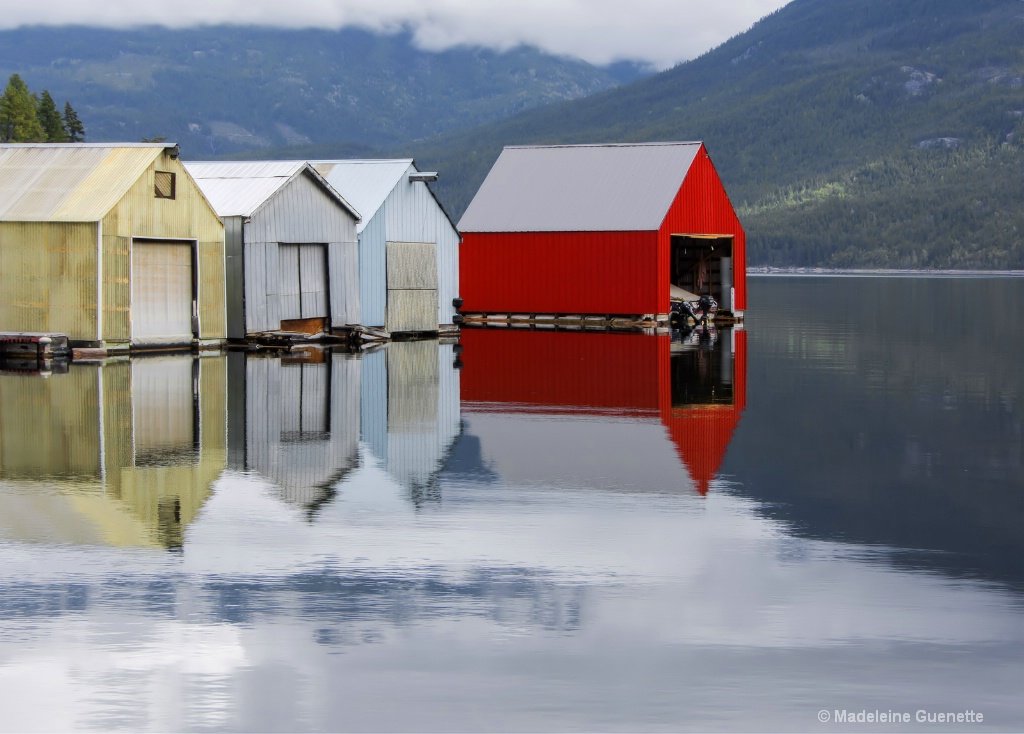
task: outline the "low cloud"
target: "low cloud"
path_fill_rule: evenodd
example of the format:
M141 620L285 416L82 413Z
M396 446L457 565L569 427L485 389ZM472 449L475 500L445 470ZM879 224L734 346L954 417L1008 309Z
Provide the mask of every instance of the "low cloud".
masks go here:
M701 0L552 0L518 0L514 3L473 0L295 0L283 4L274 0L181 0L171 3L148 0L107 0L102 5L74 0L52 0L46 3L26 3L6 8L0 20L0 27L10 28L31 24L74 24L118 28L153 24L176 28L221 24L250 24L286 28L325 28L358 27L387 34L408 30L420 48L436 51L460 45L481 46L502 51L523 44L539 47L549 53L577 57L599 66L622 60L646 63L660 70L691 58L743 31L760 18L787 3L783 0L737 0L723 4Z

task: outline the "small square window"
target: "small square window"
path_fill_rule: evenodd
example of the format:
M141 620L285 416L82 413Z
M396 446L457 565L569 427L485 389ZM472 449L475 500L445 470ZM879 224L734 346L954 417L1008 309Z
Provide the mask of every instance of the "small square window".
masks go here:
M154 192L156 198L171 199L175 199L175 173L171 172L155 171Z

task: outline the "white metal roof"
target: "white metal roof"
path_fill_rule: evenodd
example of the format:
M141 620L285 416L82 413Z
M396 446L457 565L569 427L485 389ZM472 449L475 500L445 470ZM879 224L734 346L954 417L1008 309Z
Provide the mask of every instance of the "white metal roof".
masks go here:
M358 209L362 216L362 220L356 228L360 232L374 215L414 163L413 159L355 159L345 160L312 161L313 167L336 189Z
M99 221L114 207L164 149L177 147L169 144L97 144L76 143L72 144L0 144L0 221Z
M299 175L309 175L343 206L358 218L358 210L311 166L303 161L249 161L245 162L188 162L183 165L194 179L219 216L237 216L250 217L284 186Z
M467 232L649 231L659 228L700 148L701 142L655 143L557 146L512 146L504 148L459 223L459 231Z

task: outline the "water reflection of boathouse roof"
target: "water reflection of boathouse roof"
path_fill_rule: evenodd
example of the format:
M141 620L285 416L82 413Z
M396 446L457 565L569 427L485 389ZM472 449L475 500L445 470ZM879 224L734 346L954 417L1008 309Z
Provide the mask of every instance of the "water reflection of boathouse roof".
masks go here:
M470 329L463 332L463 411L467 431L479 437L481 444L480 464L511 480L644 491L678 491L683 484L704 495L718 471L745 403L746 364L745 331L727 332L715 348L672 354L669 335Z

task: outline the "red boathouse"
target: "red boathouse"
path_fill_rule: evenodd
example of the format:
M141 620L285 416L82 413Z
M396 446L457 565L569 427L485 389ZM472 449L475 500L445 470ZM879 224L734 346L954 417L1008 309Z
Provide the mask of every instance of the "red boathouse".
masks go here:
M741 317L746 307L745 233L702 142L510 147L503 150L460 221L460 289L465 313L591 314L634 316L669 314L671 285L699 295L709 294L718 301L720 310Z

